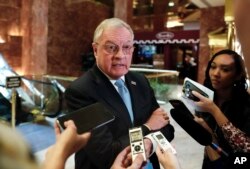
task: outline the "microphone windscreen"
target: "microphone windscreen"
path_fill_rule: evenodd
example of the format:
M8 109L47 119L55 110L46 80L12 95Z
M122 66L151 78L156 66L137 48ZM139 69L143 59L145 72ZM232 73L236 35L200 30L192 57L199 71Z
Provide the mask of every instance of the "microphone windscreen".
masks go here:
M186 114L190 112L181 111L183 110L181 109L177 109L175 108L170 110L171 115L176 122L194 139L200 144L204 146L210 145L212 141L212 137L210 133L203 127L199 124L192 118L188 115Z

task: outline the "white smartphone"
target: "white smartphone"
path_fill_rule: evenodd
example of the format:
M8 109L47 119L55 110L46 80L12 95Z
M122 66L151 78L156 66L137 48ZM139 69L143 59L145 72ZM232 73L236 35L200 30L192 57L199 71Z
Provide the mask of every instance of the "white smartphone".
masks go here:
M129 134L131 150L132 158L133 162L134 160L135 159L137 155L142 154L145 162L146 161L147 161L145 152L145 148L144 143L142 131L141 127L137 127L129 129Z
M176 151L169 142L160 131L158 131L152 134L153 136L153 137L158 144L161 148L162 149L165 151L168 151L166 150L171 149L172 153L175 154L176 154Z

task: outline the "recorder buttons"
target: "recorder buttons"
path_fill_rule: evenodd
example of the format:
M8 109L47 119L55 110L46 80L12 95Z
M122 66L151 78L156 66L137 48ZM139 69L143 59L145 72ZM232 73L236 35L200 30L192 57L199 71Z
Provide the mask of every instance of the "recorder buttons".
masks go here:
M134 150L138 152L139 151L141 150L141 146L140 145L136 145L134 148Z

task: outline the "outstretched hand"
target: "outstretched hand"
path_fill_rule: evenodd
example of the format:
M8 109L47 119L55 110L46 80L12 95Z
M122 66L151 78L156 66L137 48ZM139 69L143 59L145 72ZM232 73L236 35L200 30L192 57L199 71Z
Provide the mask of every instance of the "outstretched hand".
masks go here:
M81 134L77 134L77 129L73 121L72 120L66 121L64 124L66 128L62 133L57 123L54 124L55 133L56 137L56 145L63 147L64 147L64 151L67 152L67 156L69 156L82 148L86 145L90 137L90 132L88 132Z
M111 169L141 169L143 165L144 161L144 160L142 155L138 155L132 163L131 150L129 145L128 147L126 147L123 151L119 153L112 166Z
M46 154L45 160L43 164L43 169L63 169L66 161L68 157L86 145L90 137L91 133L89 132L81 134L77 134L77 129L73 121L69 120L64 123L64 124L66 128L62 133L57 123L55 123L54 128L55 130L56 140L55 144L51 146L48 150Z
M173 153L171 149L170 148L165 151L158 146L157 146L156 150L156 154L160 163L164 168L165 169L180 169L180 165L176 155L174 154Z

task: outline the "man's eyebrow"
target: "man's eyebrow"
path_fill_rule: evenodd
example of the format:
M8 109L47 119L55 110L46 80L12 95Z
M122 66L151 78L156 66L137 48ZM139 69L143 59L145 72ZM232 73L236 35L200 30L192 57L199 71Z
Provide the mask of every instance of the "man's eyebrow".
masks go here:
M115 43L109 40L108 40L104 43L110 43L115 44Z
M114 42L110 40L108 40L104 43L106 44L107 43L111 43L115 45L119 45ZM126 44L124 45L128 44L132 44L133 46L133 41L129 40L128 41L123 43L123 45Z

